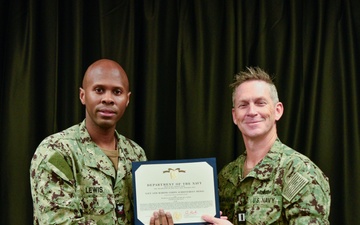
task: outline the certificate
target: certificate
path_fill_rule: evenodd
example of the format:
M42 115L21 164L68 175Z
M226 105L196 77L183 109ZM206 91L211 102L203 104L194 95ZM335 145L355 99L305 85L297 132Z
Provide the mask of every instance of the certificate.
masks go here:
M204 158L202 159L178 160L144 161L145 162L133 162L132 167L134 198L135 225L149 224L150 219L154 211L158 211L160 208L171 213L175 224L207 224L200 218L204 214L209 214L220 218L216 162L216 158Z

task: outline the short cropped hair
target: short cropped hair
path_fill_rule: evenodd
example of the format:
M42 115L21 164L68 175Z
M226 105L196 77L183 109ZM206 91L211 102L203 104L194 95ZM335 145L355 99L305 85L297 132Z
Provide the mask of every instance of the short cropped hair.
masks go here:
M230 88L232 88L232 97L233 107L234 105L235 92L238 86L247 81L255 80L262 81L263 81L269 84L271 97L274 103L278 103L279 102L278 93L275 85L272 78L271 79L270 75L260 68L258 67L247 67L247 71L242 71L236 74L235 74L233 83L230 84Z

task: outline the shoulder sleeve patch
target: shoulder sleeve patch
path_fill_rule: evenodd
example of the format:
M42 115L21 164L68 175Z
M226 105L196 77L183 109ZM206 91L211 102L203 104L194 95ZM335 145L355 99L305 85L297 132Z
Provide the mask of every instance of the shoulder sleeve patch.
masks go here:
M290 179L285 186L283 192L283 196L287 201L291 201L296 195L299 191L301 191L304 186L309 182L305 177L300 174L301 173L296 172Z
M48 161L51 164L61 173L59 175L63 177L63 179L73 180L73 174L71 169L69 165L61 154L57 152L53 152L55 153L51 155Z

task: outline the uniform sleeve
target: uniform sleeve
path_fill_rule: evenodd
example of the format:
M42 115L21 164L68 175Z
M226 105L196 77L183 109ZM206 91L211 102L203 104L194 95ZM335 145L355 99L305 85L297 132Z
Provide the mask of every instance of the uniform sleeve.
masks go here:
M219 194L220 210L221 210L223 215L228 217L230 222L231 221L233 220L234 204L234 197L235 199L237 194L233 193L234 188L228 180L224 178L223 171L221 171L218 175Z
M330 189L328 179L315 165L312 169L307 169L300 170L292 174L287 180L283 192L285 213L289 224L295 225L302 224L330 224L328 220L330 209L330 204L331 200L330 193Z
M76 193L75 182L71 167L62 154L53 150L50 151L44 147L40 146L35 153L31 163L30 174L31 191L33 200L34 218L34 224L96 224L89 221L87 223L82 216L82 212L79 199L77 198Z
M229 221L235 222L236 217L235 212L245 211L245 205L238 204L238 200L246 197L241 192L240 188L236 185L239 174L238 173L238 167L232 162L222 169L218 175L219 196L220 206L220 210L222 211L222 215L227 216Z

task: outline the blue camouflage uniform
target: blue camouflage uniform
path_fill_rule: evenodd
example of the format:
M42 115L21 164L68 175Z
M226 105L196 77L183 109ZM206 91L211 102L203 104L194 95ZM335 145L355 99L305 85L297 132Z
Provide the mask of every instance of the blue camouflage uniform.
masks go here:
M258 163L246 177L242 177L243 171L243 167L246 157L246 152L240 156L221 170L218 176L219 182L219 188L220 208L224 215L228 216L229 220L235 224L253 224L260 225L271 224L275 225L290 224L296 225L311 224L329 224L330 202L331 200L329 183L328 179L322 171L308 158L285 145L277 139L270 150L260 163Z
M119 153L119 158L118 171L116 171L112 162L95 143L91 140L90 136L85 127L85 119L82 123L73 126L61 132L52 135L43 140L38 147L32 159L30 170L31 191L33 200L34 212L34 224L105 224L109 225L114 224L133 224L132 188L132 178L131 169L133 161L146 161L146 156L144 150L132 140L128 139L116 132L116 136L118 141L117 146Z

